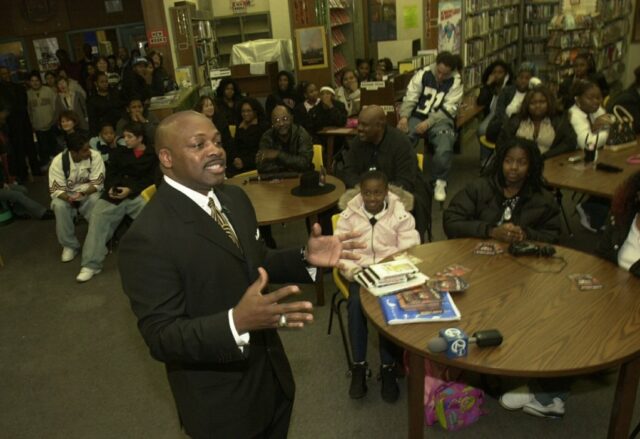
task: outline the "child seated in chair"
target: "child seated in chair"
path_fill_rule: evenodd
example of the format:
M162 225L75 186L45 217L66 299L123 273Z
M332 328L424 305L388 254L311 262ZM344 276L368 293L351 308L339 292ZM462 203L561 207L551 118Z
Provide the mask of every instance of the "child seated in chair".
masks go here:
M360 302L360 285L354 281L354 276L365 267L378 262L391 255L420 243L420 239L413 216L409 213L413 206L413 196L402 189L389 185L386 175L379 171L369 171L360 178L360 186L346 192L339 201L339 206L342 210L334 233L359 232L363 242L369 243L367 248L354 250L361 259L346 261L340 272L349 282L349 295L347 304L349 332L353 356L352 379L349 394L355 400L364 397L367 391L366 378L370 373L366 360L367 339L368 337L367 324ZM381 392L382 398L387 402L395 402L399 395L394 355L393 351L398 348L380 335L380 375L382 383Z

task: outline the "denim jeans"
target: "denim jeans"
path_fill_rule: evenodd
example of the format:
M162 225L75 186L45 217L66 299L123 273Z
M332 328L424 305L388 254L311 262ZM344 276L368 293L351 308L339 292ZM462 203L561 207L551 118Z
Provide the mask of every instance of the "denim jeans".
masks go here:
M10 185L8 189L4 189L0 188L0 202L5 202L9 203L11 208L16 215L21 216L30 216L31 218L38 219L42 217L46 210L46 207L28 197L26 187L19 185Z
M449 119L444 119L429 128L424 136L426 141L425 146L425 151L430 149L433 150L433 155L429 163L433 182L438 179L446 181L450 170L453 157L453 150L456 137L453 120ZM421 136L415 132L415 128L422 120L413 116L408 119L408 135L410 140L415 147L418 141Z
M95 192L81 200L78 208L74 207L70 203L59 198L54 198L51 204L51 208L54 212L56 220L56 232L59 242L62 246L78 250L81 246L75 234L75 228L74 219L78 212L90 223L93 207L100 197L100 192Z
M107 254L106 244L112 236L125 215L127 215L134 219L138 216L146 204L145 200L140 195L132 199L125 199L118 204L114 204L102 199L98 200L94 208L87 235L83 246L81 266L90 268L96 270L102 268L103 262Z
M364 362L366 359L368 336L367 320L362 309L360 298L360 285L356 282L349 283L349 296L347 302L349 332L352 350L353 361L357 363ZM380 335L379 336L380 362L385 365L393 364L395 360L393 353L396 349L396 345Z

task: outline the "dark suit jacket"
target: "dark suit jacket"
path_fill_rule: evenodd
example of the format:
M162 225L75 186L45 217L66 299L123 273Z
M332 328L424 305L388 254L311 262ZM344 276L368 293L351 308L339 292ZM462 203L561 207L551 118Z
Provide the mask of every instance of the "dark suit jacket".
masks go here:
M170 384L182 423L187 433L194 438L231 437L257 437L268 425L275 392L279 386L290 399L294 397L294 382L288 361L277 332L273 330L250 332L250 344L243 352L237 347L228 322L228 310L236 305L249 286L257 277L257 267L264 266L273 282L309 282L310 278L297 250L267 251L262 241L256 240L257 222L253 207L242 189L232 186L221 186L216 192L238 236L243 252L239 250L215 221L194 202L168 184L163 183L120 243L119 264L124 290L138 319L138 327L154 358L165 363Z

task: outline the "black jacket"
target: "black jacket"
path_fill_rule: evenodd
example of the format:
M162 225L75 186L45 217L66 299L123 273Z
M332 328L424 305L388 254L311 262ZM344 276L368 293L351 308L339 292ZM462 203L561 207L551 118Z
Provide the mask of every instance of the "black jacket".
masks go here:
M625 242L631 227L633 224L634 218L632 215L629 224L616 223L615 218L611 214L603 235L597 246L596 251L600 256L618 265L618 252ZM630 267L629 271L636 276L640 277L640 260L638 260Z
M498 97L494 116L489 124L487 128L486 135L487 141L496 142L503 124L507 121L506 109L514 98L517 89L515 85L508 85L503 88Z
M107 170L102 198L111 202L120 202L112 199L108 196L109 190L114 187L127 187L131 189L131 193L128 198L134 198L139 195L141 191L155 182L156 173L158 168L158 159L153 147L147 146L143 154L140 158L136 158L132 149L123 146L119 146L109 154L109 166Z
M268 128L267 124L261 123L248 126L247 128L237 127L232 147L228 149L227 156L227 174L231 176L243 172L256 169L256 164L255 159L259 148L261 137ZM243 169L236 169L232 163L235 158L240 158L243 163Z
M504 210L502 206L505 199L502 189L493 177L483 177L473 181L454 196L444 213L443 220L444 231L449 238L473 237L482 239L490 237L490 230L497 225L501 218ZM526 186L520 192L520 199L515 208L512 215L512 223L521 227L525 232L528 240L547 242L556 242L561 232L560 210L552 196L548 191L544 190L537 192Z
M314 137L322 129L326 127L344 127L347 121L347 112L344 104L341 102L334 99L332 108L328 108L321 102L313 108L312 108L307 117L309 121L310 132Z
M576 150L577 145L575 132L566 115L554 117L551 121L555 134L554 140L549 150L543 156L544 160L548 158L568 152ZM521 121L521 119L518 115L514 115L503 125L496 143L497 145L501 145L505 143L510 139L515 137Z
M312 169L313 147L312 139L305 129L292 123L289 141L285 144L278 138L276 128L271 128L262 135L260 142L260 149L274 149L280 151L276 159L264 161L257 166L259 174L264 174L286 172L303 172Z
M561 101L563 105L563 109L566 111L574 105L575 101L572 91L575 75L572 74L563 80L559 87L558 93L558 97ZM588 80L597 83L600 89L603 97L609 96L609 86L603 75L598 72L588 76Z
M94 136L98 134L102 123L107 122L112 123L115 131L116 122L117 123L123 110L123 104L117 92L110 89L107 95L105 96L95 93L91 95L87 98L87 110L89 121L89 130L91 135Z

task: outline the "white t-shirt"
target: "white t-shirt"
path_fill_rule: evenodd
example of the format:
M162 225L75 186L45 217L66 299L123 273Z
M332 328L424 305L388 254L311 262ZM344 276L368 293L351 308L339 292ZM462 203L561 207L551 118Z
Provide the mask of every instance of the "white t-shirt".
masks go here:
M640 260L640 231L637 226L638 214L636 214L626 239L618 253L618 265L627 271L636 261Z

